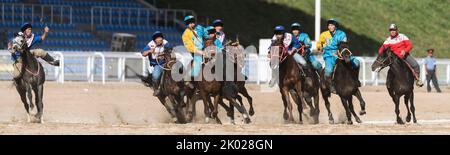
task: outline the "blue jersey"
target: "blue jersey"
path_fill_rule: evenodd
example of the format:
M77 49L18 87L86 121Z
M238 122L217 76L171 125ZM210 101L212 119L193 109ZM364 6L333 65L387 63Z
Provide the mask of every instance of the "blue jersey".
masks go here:
M299 49L301 46L301 44L305 45L305 49L308 55L310 52L310 50L312 45L309 35L305 33L301 33L297 36L293 35L292 43L292 47L295 48Z

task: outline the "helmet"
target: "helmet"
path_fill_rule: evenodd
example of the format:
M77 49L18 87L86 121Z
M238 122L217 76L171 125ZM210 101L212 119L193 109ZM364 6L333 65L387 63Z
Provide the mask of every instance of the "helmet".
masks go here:
M279 25L274 28L274 33L277 34L281 34L285 32L285 30L284 26Z
M29 23L26 23L22 24L22 25L20 29L21 29L21 32L24 32L26 29L31 28L32 28L32 25Z
M218 26L222 26L223 28L224 24L223 21L219 19L215 19L217 20L214 20L212 24L213 24L214 27Z
M291 26L291 30L300 30L301 29L301 25L298 23L293 23Z
M336 19L332 18L333 19L329 19L327 22L327 25L332 24L336 26L337 28L339 25L339 24Z
M184 20L184 21L186 25L191 23L195 22L195 17L191 15L189 15L185 17Z
M159 31L155 31L152 35L152 40L154 40L159 37L165 38L164 37L163 33Z

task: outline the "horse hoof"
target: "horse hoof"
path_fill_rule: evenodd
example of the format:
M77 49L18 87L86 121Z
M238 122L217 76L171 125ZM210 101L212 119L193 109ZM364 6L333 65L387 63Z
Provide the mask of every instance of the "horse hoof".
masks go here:
M347 121L347 125L353 125L353 122L351 121Z
M303 123L303 121L299 121L298 124L302 125Z
M413 123L417 123L417 121L414 117L413 122Z
M361 110L363 111L359 111L361 112L359 113L361 116L366 114L366 111L365 110Z
M334 120L332 119L330 119L329 122L329 124L334 124Z
M231 120L230 122L232 125L236 125L235 120Z
M397 120L397 124L402 124L400 125L404 124L404 123L401 118L398 118Z
M175 117L173 117L172 120L173 123L177 123L178 121L179 120Z
M253 116L255 112L253 111L255 110L251 109L249 111L249 115L252 116Z
M358 119L357 117L356 122L358 123L362 123L362 122L359 117Z
M251 122L250 118L245 118L244 121L245 125L246 124L252 123Z
M410 123L409 122L411 121L411 116L409 114L406 118L406 122Z
M289 115L285 112L283 116L284 120L286 120L286 121L289 119Z
M205 123L209 123L210 119L211 118L207 117L205 119Z

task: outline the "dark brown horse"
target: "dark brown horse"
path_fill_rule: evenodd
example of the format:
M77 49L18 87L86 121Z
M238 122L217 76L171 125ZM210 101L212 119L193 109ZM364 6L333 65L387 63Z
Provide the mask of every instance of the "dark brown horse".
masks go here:
M183 98L185 91L185 86L183 81L175 81L172 76L172 72L181 71L177 69L182 69L181 63L177 63L175 55L172 48L169 48L164 50L163 54L158 57L158 59L164 59L166 63L162 64L157 64L164 69L163 73L160 80L162 80L160 87L161 91L161 95L157 96L160 101L172 117L172 121L175 123L186 123L185 116L185 109L186 105ZM141 79L144 84L149 87L153 87L153 80L151 79L151 75L145 77L138 75Z
M398 124L404 124L403 120L399 116L400 112L399 107L400 98L404 95L404 101L407 111L406 121L409 122L411 121L411 114L412 112L413 122L417 124L417 120L415 115L414 96L414 91L413 93L414 85L414 76L404 60L397 57L389 48L384 49L382 54L378 56L376 60L372 65L372 71L376 71L378 72L385 67L389 66L388 75L387 74L386 85L389 93L392 98L395 105L396 120ZM410 106L407 104L410 103Z
M291 92L292 90L296 94L291 96L297 105L299 113L299 123L301 124L303 123L302 116L303 104L303 100L301 96L303 96L302 89L301 79L301 75L299 71L299 67L295 61L292 55L287 54L287 50L283 44L282 39L278 39L272 43L271 49L279 49L270 51L271 63L271 67L274 72L276 78L276 74L279 74L278 83L284 107L284 111L283 116L284 120L290 122L290 123L294 122L294 117L292 112L293 106L290 100ZM278 67L278 73L277 69Z
M206 41L206 46L205 51L208 55L204 57L202 68L203 73L205 73L204 69L210 71L214 75L213 79L209 79L212 77L205 77L208 75L201 74L202 76L201 80L195 82L195 88L199 90L199 94L204 103L206 120L208 121L210 117L216 120L217 123L221 124L221 122L217 115L218 113L218 104L222 105L228 113L228 115L234 123L234 113L232 116L230 112L231 109L223 103L222 99L228 100L232 106L237 108L239 112L243 115L244 121L246 123L250 123L250 119L245 108L237 103L236 99L241 97L238 94L238 88L236 84L232 81L221 81L216 79L221 76L226 77L226 71L224 67L226 65L220 66L214 66L217 64L225 64L223 53L216 55L215 51L210 53L210 47L213 45L211 41ZM193 114L192 114L195 109L195 94L192 94L190 101L187 109L193 111L188 112L188 118L192 119ZM216 73L216 71L222 71L218 68L224 68L222 74ZM214 99L214 104L211 100L212 96Z

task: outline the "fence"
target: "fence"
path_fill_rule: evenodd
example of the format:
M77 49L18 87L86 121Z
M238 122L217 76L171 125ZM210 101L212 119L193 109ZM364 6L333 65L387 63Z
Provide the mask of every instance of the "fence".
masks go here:
M128 80L138 80L136 74L147 75L147 70L150 71L153 69L149 66L147 58L142 57L140 53L120 52L69 52L65 53L61 52L48 52L61 61L60 67L53 67L44 62L43 64L48 78L46 79L56 81L60 83L64 83L64 81L86 81L91 83L95 81L99 81L104 84L108 81L115 81L124 82ZM269 67L269 59L266 57L262 57L255 54L250 54L245 58L246 64L245 70L249 71L247 82L260 84L269 81L271 77L271 70ZM388 68L378 73L371 71L371 65L375 59L374 57L358 57L361 63L360 79L363 85L375 85L384 84ZM0 80L8 80L12 78L12 63L9 52L5 50L0 50ZM440 84L445 84L450 85L450 59L437 59L437 74ZM422 68L421 77L425 81L425 68L421 59L417 59ZM316 58L323 63L321 56Z

